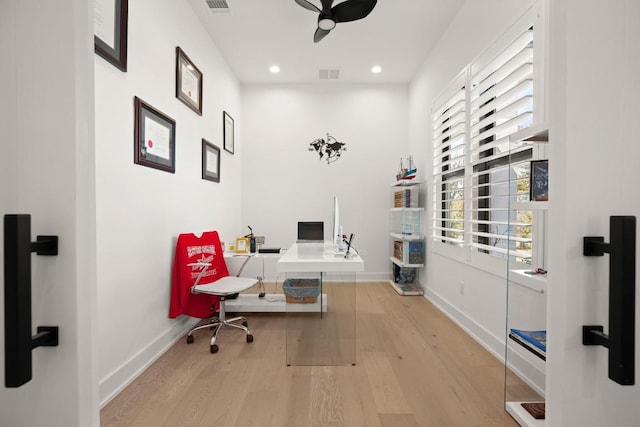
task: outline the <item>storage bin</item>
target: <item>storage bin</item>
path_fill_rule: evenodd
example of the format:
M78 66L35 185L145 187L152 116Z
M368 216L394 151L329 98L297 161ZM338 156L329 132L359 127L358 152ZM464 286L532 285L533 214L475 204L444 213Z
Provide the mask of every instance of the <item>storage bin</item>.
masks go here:
M286 297L286 303L299 303L303 304L308 303L315 303L320 292L320 284L319 279L309 279L306 278L302 279L286 279L283 283L283 291Z

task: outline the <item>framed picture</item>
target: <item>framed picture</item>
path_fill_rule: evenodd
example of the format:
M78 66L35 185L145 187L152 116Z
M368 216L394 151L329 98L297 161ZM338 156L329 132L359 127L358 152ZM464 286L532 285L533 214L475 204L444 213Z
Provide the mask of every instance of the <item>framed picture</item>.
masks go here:
M128 17L128 0L94 0L94 49L96 53L123 72L127 72L127 39Z
M531 161L530 170L530 201L548 201L548 160L537 160L535 161Z
M198 114L202 116L202 99L203 77L202 73L188 57L180 47L176 47L176 97Z
M248 253L249 251L249 240L250 239L242 237L244 238L236 238L235 252L238 253Z
M223 142L224 149L232 154L234 153L234 121L232 117L225 111L223 111Z
M202 179L208 180L216 182L220 182L220 148L202 138Z
M134 101L135 118L134 116L134 163L154 168L173 173L175 172L175 121L143 101L139 98L135 96Z

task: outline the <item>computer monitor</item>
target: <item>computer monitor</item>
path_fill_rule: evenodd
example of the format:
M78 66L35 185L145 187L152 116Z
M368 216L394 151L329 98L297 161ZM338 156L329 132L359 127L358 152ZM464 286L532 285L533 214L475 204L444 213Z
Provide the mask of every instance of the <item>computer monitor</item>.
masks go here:
M324 223L321 221L314 221L312 222L298 222L298 232L297 243L320 243L324 242Z

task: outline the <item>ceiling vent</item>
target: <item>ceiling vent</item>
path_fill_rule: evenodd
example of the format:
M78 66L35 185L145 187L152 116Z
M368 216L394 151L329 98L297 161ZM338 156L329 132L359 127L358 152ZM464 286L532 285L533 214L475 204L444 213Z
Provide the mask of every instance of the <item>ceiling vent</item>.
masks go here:
M227 0L206 0L207 5L212 13L230 13L231 11L228 4Z
M319 79L322 80L335 80L339 79L340 70L338 69L320 69L319 72Z

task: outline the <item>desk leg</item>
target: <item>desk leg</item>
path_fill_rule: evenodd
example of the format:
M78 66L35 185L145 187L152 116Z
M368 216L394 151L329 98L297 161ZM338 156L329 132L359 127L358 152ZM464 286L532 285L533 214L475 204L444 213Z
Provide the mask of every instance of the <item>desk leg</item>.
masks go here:
M313 275L319 282L320 294L326 294L326 301L318 300L314 312L301 312L301 307L307 304L298 304L288 303L286 311L286 364L300 366L328 366L355 365L356 303L356 290L355 273L336 273L324 272ZM297 275L292 273L289 278L309 278L309 274L301 274ZM320 317L315 311L320 310Z

